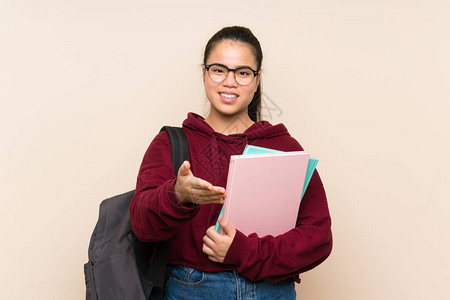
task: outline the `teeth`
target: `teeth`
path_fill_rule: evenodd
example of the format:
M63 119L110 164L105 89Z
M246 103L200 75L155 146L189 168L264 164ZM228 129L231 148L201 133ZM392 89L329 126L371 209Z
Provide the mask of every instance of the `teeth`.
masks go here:
M237 96L238 95L230 94L220 93L221 96L228 98L236 98Z

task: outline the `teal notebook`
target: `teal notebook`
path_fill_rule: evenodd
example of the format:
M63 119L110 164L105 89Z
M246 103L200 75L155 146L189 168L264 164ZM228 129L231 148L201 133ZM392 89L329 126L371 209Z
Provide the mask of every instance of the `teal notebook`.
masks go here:
M305 178L305 181L301 198L303 198L304 195L318 162L318 159L314 157L310 157ZM250 145L246 145L246 146L243 153L245 155L257 154L272 153L277 153L282 152L282 151L261 147ZM220 233L220 226L218 220L217 221L215 226L215 230ZM223 207L222 209L218 218L222 217L223 213Z

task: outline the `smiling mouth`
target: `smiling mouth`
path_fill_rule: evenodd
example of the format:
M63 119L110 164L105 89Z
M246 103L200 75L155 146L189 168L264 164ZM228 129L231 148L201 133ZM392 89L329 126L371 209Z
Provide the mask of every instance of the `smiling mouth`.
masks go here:
M237 95L236 94L218 93L223 97L231 99L236 98L237 98Z

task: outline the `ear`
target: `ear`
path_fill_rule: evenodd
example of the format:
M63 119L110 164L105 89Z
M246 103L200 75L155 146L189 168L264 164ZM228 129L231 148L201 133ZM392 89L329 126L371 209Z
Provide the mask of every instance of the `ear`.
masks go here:
M202 73L203 81L205 81L206 70L205 65L202 65Z

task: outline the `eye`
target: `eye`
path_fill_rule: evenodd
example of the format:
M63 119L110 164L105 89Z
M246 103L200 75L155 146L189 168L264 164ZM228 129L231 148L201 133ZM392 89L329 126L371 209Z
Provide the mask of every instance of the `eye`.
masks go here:
M252 70L246 69L240 69L238 73L237 74L238 76L243 77L247 77L252 75L254 73L250 71Z
M211 66L210 68L210 72L217 74L223 74L225 73L225 69L223 67L217 66Z

